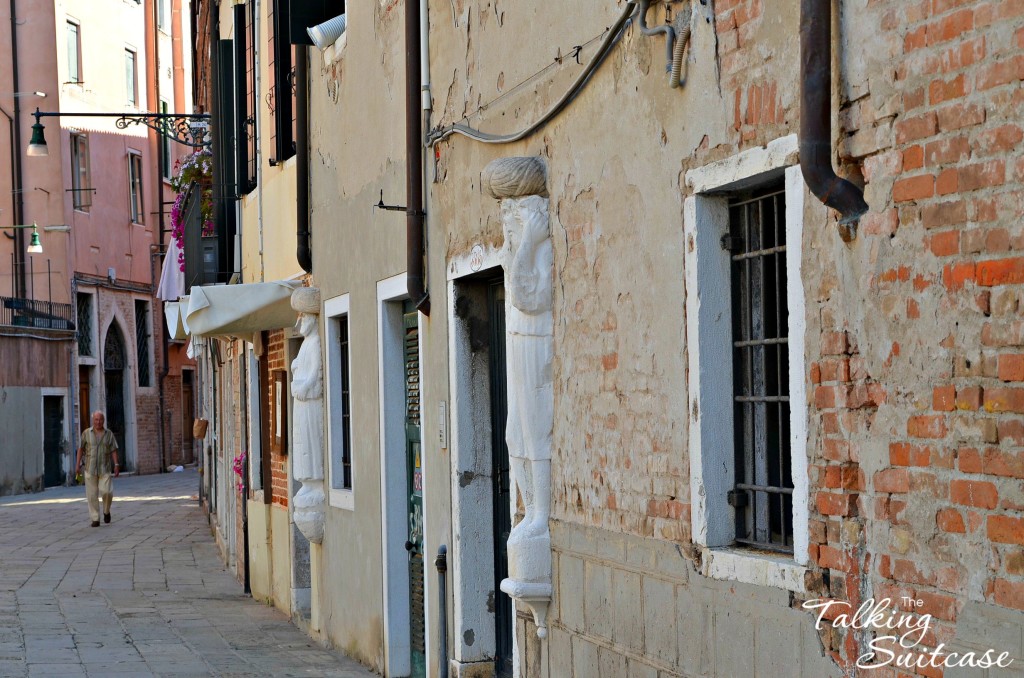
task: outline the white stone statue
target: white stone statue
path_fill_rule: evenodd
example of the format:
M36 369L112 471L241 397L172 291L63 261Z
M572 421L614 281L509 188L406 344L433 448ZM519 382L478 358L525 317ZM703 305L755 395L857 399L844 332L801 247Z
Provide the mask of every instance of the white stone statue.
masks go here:
M551 541L549 529L553 416L553 342L552 289L553 257L549 221L549 202L546 196L546 168L541 158L502 158L487 165L482 182L492 196L500 200L504 239L502 258L505 275L506 307L506 358L508 409L506 436L512 473L523 500L524 518L512 529L508 541L509 577L501 583L501 590L532 607L540 638L547 636L546 612L551 599Z
M293 438L291 448L293 477L303 484L292 499L294 523L311 543L321 543L324 529L323 450L323 377L321 343L318 330L318 317L320 310L320 294L317 288L299 288L291 295L292 308L299 312L297 327L304 340L291 366L292 376L291 388L293 397L292 418Z

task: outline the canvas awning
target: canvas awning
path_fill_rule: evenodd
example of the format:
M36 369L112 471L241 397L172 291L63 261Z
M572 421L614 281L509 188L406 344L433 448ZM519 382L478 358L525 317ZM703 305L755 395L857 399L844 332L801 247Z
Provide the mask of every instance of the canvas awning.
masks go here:
M254 335L265 330L278 329L294 326L298 315L290 306L291 293L302 284L296 281L275 281L277 282L192 287L183 321L194 337L234 337L252 342Z
M187 309L189 302L189 296L181 296L178 301L169 301L164 303L164 310L166 321L166 326L170 339L175 340L185 340L189 338L189 328L184 318L184 314Z

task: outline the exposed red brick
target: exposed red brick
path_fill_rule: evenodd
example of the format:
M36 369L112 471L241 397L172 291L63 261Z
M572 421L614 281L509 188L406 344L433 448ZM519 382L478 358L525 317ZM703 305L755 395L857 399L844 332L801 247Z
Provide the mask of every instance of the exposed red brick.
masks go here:
M1009 382L1016 381L1024 381L1024 354L1005 354L998 357L998 378L1003 381Z
M987 520L987 534L988 538L995 542L1002 543L1024 545L1024 519L1001 515L990 515Z
M986 481L978 481L955 479L950 482L950 498L956 504L980 508L993 509L998 505L998 491L994 484Z
M907 428L908 436L920 438L944 438L947 432L947 428L944 416L940 415L919 415L908 418Z
M994 286L1024 283L1024 257L1017 257L1005 259L982 261L977 264L976 272L977 284L984 286Z
M935 192L935 177L931 175L924 175L900 180L895 183L893 187L893 200L898 203L929 198L933 196Z
M995 602L999 605L1020 610L1024 610L1024 583L1018 582L1012 582L1008 580L1000 578L995 580L993 594Z
M830 515L847 517L857 515L857 509L856 502L857 496L853 494L843 494L827 492L818 492L815 499L817 510L824 515Z
M986 389L984 393L984 409L990 412L1003 412L1024 413L1024 388L998 387Z
M905 493L909 491L910 487L910 481L908 471L903 468L892 468L876 472L873 477L873 483L875 491L881 493Z
M946 508L938 511L936 515L936 524L939 529L945 532L956 533L966 533L966 528L962 514L955 509L950 508Z

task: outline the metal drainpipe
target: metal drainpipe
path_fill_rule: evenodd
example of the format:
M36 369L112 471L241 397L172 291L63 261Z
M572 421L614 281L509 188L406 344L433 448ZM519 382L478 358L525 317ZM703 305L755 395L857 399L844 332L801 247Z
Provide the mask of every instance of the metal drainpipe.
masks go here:
M424 232L425 214L423 208L423 150L420 101L421 95L421 49L420 2L408 0L405 4L406 60L406 135L407 223L407 287L409 296L420 312L429 316L430 308L429 296L425 288L425 239Z
M312 258L310 236L309 189L309 105L308 48L304 45L296 45L296 157L297 209L296 217L297 231L297 260L301 268L307 273L312 273Z
M801 0L800 36L801 40L801 98L800 165L807 185L821 202L839 212L840 235L847 243L855 237L857 220L870 209L864 199L862 190L850 182L836 175L832 165L831 114L832 83L831 62L832 38L832 0Z
M12 188L15 194L15 210L13 224L24 224L24 203L22 187L23 182L21 156L22 148L20 125L20 98L15 94L19 91L19 84L17 12L17 0L10 0L10 10L13 89L13 105L14 109L13 122L14 129L12 154L15 164ZM25 234L23 229L15 229L14 240L15 265L17 270L15 278L16 292L15 297L26 298L25 259L26 255Z

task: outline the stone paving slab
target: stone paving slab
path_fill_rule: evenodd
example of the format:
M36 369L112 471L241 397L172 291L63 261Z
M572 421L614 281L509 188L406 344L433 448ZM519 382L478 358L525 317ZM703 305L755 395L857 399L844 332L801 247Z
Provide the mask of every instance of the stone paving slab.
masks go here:
M196 471L116 479L111 523L91 528L82 487L49 489L42 493L0 498L0 675L5 678L171 676L178 678L214 676L318 676L344 678L369 678L376 675L342 654L325 649L293 625L285 615L244 595L238 581L221 563L206 518L193 498L199 485Z

